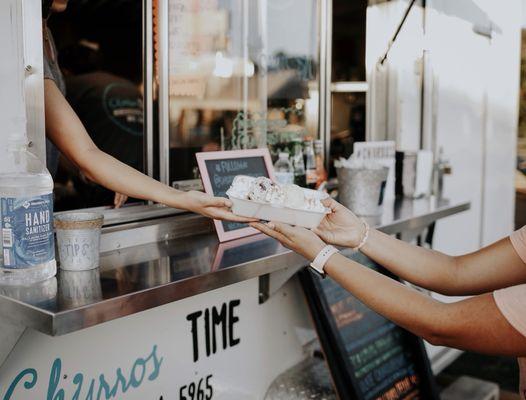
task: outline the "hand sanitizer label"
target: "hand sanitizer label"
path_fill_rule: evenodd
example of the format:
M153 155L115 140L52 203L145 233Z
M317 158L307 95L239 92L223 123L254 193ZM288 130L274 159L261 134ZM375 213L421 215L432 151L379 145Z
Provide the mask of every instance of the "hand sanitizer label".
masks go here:
M55 253L53 231L53 199L52 194L44 195L26 198L0 198L1 233L4 268L21 269L46 263L55 258Z

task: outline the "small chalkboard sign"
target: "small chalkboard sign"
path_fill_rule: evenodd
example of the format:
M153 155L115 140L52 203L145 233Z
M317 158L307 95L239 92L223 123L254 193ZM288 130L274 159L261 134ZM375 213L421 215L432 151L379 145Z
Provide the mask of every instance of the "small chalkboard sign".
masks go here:
M227 197L226 193L232 183L236 175L244 175L258 177L263 176L274 180L272 161L268 149L258 149L197 153L196 156L205 192L212 195L220 197ZM219 239L222 242L247 236L259 233L258 231L246 225L247 224L225 221L214 221Z
M330 278L323 279L311 271L305 269L300 276L325 356L328 362L336 389L341 399L364 400L399 400L406 399L435 400L439 399L433 376L422 340L373 311ZM361 254L351 256L355 261L393 278L386 270Z

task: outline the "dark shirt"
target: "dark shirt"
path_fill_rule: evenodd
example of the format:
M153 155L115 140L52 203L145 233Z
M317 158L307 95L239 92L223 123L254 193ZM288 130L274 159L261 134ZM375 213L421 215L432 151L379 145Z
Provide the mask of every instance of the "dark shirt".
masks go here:
M137 86L127 80L106 72L93 72L76 76L67 77L67 99L71 106L85 126L88 133L99 149L141 172L143 168L143 104L141 94ZM114 193L103 188L86 182L75 182L76 188L80 191L86 203L86 207L112 204Z

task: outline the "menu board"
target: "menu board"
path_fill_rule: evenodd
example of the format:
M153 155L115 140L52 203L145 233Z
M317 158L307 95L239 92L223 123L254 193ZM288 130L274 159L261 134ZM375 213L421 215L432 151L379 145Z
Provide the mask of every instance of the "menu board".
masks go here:
M256 177L263 176L269 177L264 161L262 157L246 157L232 160L209 160L205 161L207 170L209 175L213 191L215 196L223 197L227 197L226 192L230 187L235 176L240 175L244 175ZM247 225L234 222L222 221L225 232L233 231Z
M374 400L400 400L404 399L439 400L433 377L422 340L373 311L330 278L323 279L316 273L306 270L300 275L321 342L337 390L341 399ZM356 261L383 274L389 275L384 269L361 254L357 254L352 257Z
M273 179L273 167L268 149L253 149L251 150L227 151L220 152L198 153L196 155L204 187L207 193L220 197L227 197L226 193L237 175L244 175L256 177L262 176ZM243 223L224 221L216 221L216 230L221 241L235 239L259 232Z

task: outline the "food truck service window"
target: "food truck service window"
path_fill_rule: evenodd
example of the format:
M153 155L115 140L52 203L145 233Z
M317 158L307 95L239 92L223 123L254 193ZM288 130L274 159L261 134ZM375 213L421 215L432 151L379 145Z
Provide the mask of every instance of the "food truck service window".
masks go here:
M49 53L59 65L65 80L65 91L68 102L81 120L91 138L100 149L136 169L145 172L144 153L143 70L143 4L137 1L109 1L95 0L87 2L69 2L66 11L54 14L48 20L49 32L44 33L44 43L54 42L58 51ZM114 204L115 193L91 182L64 157L60 156L58 170L55 176L55 211L93 207L110 206ZM137 203L139 200L129 199L127 203Z
M102 150L135 168L167 184L187 190L200 181L195 154L200 152L268 147L273 157L285 148L293 152L295 140L325 139L326 81L328 75L327 60L328 15L327 0L168 0L118 1L95 0L88 2L70 2L67 10L50 18L49 26L58 50L58 61L65 76L68 100L95 142ZM112 208L115 194L91 182L62 156L55 182L56 211L97 207ZM133 219L137 210L111 213L120 221ZM129 199L127 206L145 204L135 199Z
M279 143L290 142L294 137L315 139L319 136L320 106L320 42L321 0L168 0L152 4L159 9L154 13L159 19L155 34L159 64L160 122L160 178L170 185L199 178L195 156L197 152L253 148L269 146L272 154L278 151Z

